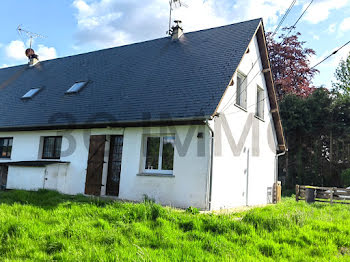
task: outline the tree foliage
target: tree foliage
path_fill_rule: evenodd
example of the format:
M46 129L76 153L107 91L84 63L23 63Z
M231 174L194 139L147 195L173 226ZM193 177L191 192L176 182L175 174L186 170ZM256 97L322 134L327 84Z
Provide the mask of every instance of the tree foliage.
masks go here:
M292 188L297 184L315 185L322 186L346 186L342 173L346 170L350 168L350 96L334 96L334 94L325 88L319 88L306 98L292 94L286 95L280 103L280 111L283 122L284 128L289 150L285 157L284 161L280 161L280 172L282 180L287 187Z
M334 90L338 93L342 95L345 95L350 96L350 52L346 60L342 60L336 70L335 75L337 81L333 84Z
M315 54L315 50L308 48L304 48L305 42L299 40L300 32L290 36L283 34L276 40L273 38L272 33L267 33L267 44L273 75L274 76L276 93L279 101L287 94L294 94L298 96L307 97L313 92L314 88L312 84L312 78L318 71L318 70L310 68L309 61L310 56ZM283 28L284 32L290 28Z
M292 189L297 184L325 186L348 186L350 179L349 175L350 165L350 56L345 60L341 62L335 73L337 82L333 84L334 90L330 91L325 88L315 88L312 84L312 80L318 70L310 68L309 57L315 54L315 50L304 47L305 42L299 40L300 32L290 36L284 33L276 39L268 32L267 37L267 43L272 71L274 77L276 93L278 97L281 118L285 133L287 144L289 150L279 163L279 170L280 178L285 187ZM283 32L289 31L290 28L285 28Z

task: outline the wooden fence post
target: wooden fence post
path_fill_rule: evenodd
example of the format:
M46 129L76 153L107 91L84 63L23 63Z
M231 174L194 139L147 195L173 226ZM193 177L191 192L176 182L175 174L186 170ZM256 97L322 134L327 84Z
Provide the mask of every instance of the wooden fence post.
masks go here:
M333 204L334 190L335 192L334 188L331 188L330 199L330 204Z
M300 189L299 185L296 185L296 201L299 201Z

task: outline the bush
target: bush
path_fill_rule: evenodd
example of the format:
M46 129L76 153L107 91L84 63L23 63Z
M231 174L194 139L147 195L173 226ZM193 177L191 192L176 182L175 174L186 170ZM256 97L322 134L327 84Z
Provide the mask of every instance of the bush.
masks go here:
M199 210L196 208L191 206L187 208L186 211L186 212L194 215L199 213Z
M349 187L350 185L350 169L348 169L344 170L341 174L341 180L344 187Z

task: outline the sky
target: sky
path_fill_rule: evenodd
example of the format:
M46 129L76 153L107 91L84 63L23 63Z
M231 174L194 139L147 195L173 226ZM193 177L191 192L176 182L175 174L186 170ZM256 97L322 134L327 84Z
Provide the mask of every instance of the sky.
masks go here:
M26 63L27 59L24 54L25 49L29 46L29 38L25 33L19 34L16 29L20 24L23 29L45 36L33 40L33 48L39 56L40 60L52 59L117 46L158 38L165 37L168 29L169 11L169 0L151 0L145 1L131 0L34 0L29 2L22 0L2 0L2 13L0 17L1 32L0 37L0 67L6 67ZM182 0L188 7L176 7L173 13L173 19L183 20L184 33L262 17L266 31L274 30L292 1L286 0ZM310 57L310 66L314 65L319 61L345 43L350 40L350 0L314 0L310 7L297 25L295 31L302 33L300 39L305 42L304 47L313 48L317 55ZM315 86L324 86L331 88L336 67L350 52L350 44L318 67L320 73L316 75L313 82ZM298 0L282 25L286 27L293 25L311 0Z

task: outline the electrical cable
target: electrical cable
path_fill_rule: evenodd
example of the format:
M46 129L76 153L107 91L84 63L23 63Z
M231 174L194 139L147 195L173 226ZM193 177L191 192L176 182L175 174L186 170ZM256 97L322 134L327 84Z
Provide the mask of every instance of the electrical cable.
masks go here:
M332 53L316 64L310 68L310 70L313 69L328 59L332 56L334 55L343 48L350 43L350 41L349 41L343 45L336 50L332 52Z

